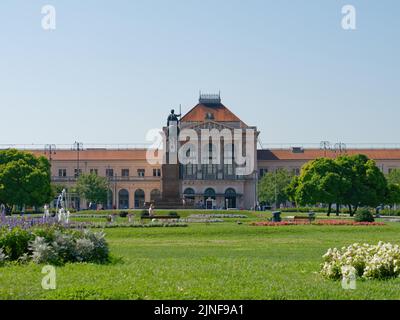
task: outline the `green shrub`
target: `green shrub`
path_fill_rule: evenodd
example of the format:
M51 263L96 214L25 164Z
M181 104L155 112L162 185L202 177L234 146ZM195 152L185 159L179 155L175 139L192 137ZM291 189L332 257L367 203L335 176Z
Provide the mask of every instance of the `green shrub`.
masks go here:
M109 261L109 249L103 232L94 232L89 229L81 230L73 230L60 227L46 227L44 228L35 228L28 230L18 228L8 229L4 228L0 230L0 265L3 265L6 259L14 261L23 262L31 260L36 263L48 263L57 265L70 262L82 262L105 263Z
M7 255L10 260L16 260L20 257L25 253L29 252L29 242L35 238L32 233L26 230L16 227L11 230L4 228L0 230L0 247L3 251L5 255Z
M150 215L149 214L148 210L144 209L141 211L141 217L145 217Z
M174 217L178 217L178 213L175 211L170 211L168 214L169 216Z
M89 260L87 261L98 263L104 263L108 261L109 259L109 248L107 243L105 239L105 233L103 232L94 232L86 228L83 232L83 237L88 240L90 240L93 244L92 255L91 255Z
M127 211L123 211L119 213L119 216L122 218L126 218L128 214L128 212Z
M354 219L357 222L374 222L374 218L371 212L367 209L361 209L356 212Z
M4 253L2 248L0 248L0 267L4 265L8 257L5 253Z

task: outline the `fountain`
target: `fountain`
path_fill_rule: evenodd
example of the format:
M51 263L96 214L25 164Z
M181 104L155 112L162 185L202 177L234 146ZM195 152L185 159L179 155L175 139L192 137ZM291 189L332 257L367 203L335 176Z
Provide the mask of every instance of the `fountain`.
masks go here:
M59 196L58 196L56 205L57 215L57 219L59 223L64 223L68 224L69 222L70 212L65 208L69 208L66 206L67 202L66 191L64 188Z

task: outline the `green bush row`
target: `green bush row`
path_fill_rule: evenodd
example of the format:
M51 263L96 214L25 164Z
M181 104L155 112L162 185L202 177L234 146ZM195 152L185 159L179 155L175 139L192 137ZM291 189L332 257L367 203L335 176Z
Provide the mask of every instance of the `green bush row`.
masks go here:
M72 262L83 262L104 263L109 261L109 249L103 233L99 232L96 233L88 229L82 230L76 230L68 229L58 226L47 226L45 227L24 229L17 227L11 229L5 228L0 228L0 253L1 259L0 264L4 264L7 261L17 261L21 262L32 261L39 264L48 263L57 265Z

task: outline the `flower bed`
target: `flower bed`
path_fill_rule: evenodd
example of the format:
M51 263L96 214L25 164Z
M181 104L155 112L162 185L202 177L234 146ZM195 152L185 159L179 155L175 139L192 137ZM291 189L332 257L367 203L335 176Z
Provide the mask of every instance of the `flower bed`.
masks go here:
M8 229L12 229L18 227L25 230L36 226L42 226L57 225L58 221L56 217L50 217L46 218L40 217L25 217L5 216L0 216L0 228L3 227Z
M74 228L102 228L100 229L109 228L154 228L159 227L163 228L170 227L187 227L188 225L184 223L178 223L173 222L169 223L164 223L154 222L146 224L136 223L97 223L86 222L78 224L80 223L75 224Z
M376 222L357 222L353 220L338 220L333 219L329 220L315 220L311 223L306 220L287 220L280 222L271 222L267 221L259 222L254 222L250 225L257 226L278 226L301 225L319 225L342 226L384 226L386 223Z
M244 219L249 217L247 215L231 214L193 214L188 217L189 218L227 218L236 218L234 219L242 218Z
M379 242L377 245L361 244L356 243L349 246L338 249L337 248L329 249L325 255L323 256L324 262L321 267L321 273L325 278L337 280L343 277L350 268L354 268L355 272L355 276L365 279L385 279L400 276L400 247L397 245L393 245L390 243Z
M312 223L315 225L329 225L348 226L384 226L385 224L386 223L376 222L359 222L352 220L342 220L336 219L338 220L333 219L331 220L317 220Z
M311 224L307 221L285 220L287 221L275 222L266 221L258 222L254 222L250 224L253 226L281 226L300 225L307 225Z

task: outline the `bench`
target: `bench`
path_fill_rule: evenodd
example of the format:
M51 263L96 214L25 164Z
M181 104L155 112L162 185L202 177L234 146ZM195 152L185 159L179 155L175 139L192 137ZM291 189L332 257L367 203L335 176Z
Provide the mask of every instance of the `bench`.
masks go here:
M315 216L311 215L309 216L294 216L293 219L295 221L302 221L306 220L310 222L310 223L315 220Z

